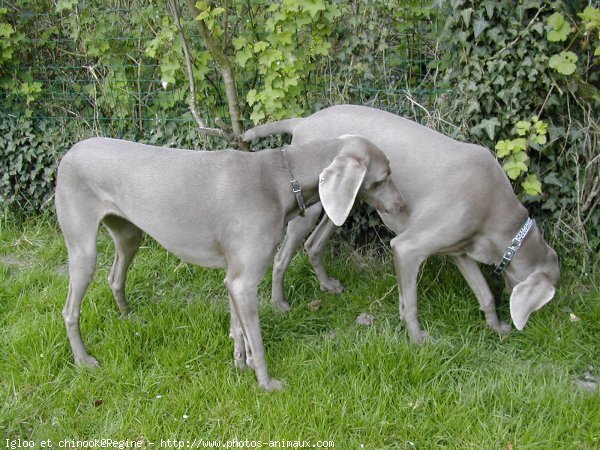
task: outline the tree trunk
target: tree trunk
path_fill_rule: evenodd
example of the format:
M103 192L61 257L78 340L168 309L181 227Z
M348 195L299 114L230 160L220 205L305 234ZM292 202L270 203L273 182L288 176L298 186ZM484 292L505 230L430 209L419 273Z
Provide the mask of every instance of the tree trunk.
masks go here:
M244 130L239 101L233 68L231 61L225 54L219 43L202 20L195 20L197 28L220 71L224 83L233 133L238 138L243 134ZM187 0L187 5L190 13L193 18L197 17L200 13L195 4L195 0ZM247 144L239 140L238 144L242 149L247 150L248 148Z

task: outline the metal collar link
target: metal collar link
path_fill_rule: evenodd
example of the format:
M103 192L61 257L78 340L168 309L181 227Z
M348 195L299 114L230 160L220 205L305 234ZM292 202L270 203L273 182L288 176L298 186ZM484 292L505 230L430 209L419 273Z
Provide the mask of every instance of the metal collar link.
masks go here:
M504 253L501 261L496 267L494 271L495 274L499 275L505 270L509 263L510 263L521 246L523 241L527 235L531 228L534 222L529 216L517 234L513 239L511 243L507 248Z
M306 205L304 199L301 186L299 182L295 178L292 172L291 167L287 158L285 151L285 147L281 147L281 152L286 167L289 173L290 180L292 191L295 197L300 210L299 215L303 218L305 215Z

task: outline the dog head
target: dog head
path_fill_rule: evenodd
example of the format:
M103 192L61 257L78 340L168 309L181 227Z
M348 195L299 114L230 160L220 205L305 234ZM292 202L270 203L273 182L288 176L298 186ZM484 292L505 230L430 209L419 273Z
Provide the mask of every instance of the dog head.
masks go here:
M545 305L554 297L556 285L560 275L559 263L557 254L544 240L535 223L524 241L522 246L503 274L507 289L511 292L510 303L510 309L511 317L516 328L521 331L525 326L531 314Z
M340 226L345 222L357 197L365 201L383 214L399 213L405 206L405 200L391 179L391 172L388 159L382 151L363 137L346 135L339 138L342 142L342 148L331 164L323 170L319 177L319 195L326 213L336 226Z

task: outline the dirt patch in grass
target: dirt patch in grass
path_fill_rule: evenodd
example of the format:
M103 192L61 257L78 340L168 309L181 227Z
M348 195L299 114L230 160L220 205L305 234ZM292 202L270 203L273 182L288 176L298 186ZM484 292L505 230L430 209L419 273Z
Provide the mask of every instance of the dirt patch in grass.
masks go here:
M0 264L13 268L17 269L18 271L23 270L28 267L28 264L24 259L17 256L8 254L10 255L0 255Z

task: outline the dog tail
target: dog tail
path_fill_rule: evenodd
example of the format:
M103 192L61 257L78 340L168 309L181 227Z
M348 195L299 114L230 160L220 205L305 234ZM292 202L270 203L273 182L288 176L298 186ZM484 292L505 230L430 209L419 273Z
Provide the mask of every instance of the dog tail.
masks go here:
M285 133L292 134L295 128L302 119L303 118L295 118L293 119L288 119L269 123L252 128L246 131L242 137L243 141L250 141L254 139L260 138L276 134L281 134Z

